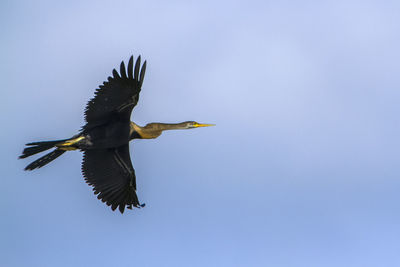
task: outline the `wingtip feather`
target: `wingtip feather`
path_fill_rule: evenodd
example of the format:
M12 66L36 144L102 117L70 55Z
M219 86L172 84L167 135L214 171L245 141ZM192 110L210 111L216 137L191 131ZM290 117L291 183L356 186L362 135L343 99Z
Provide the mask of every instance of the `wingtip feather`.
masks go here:
M119 79L120 77L117 71L116 72L116 68L115 70L114 68L112 72L115 79Z
M120 65L120 73L122 78L127 78L125 66L125 65L123 60Z
M134 78L137 82L139 79L139 73L141 58L140 54L136 61L135 65Z
M147 63L147 61L144 61L143 65L140 72L140 77L139 84L140 82L140 87L142 86L145 75Z
M128 65L128 75L129 79L133 79L133 62L134 58L133 55L132 55L129 60Z

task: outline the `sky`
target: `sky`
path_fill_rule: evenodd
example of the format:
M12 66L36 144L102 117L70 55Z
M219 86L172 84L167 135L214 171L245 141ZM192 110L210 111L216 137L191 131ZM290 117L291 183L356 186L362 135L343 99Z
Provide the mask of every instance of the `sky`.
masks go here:
M214 266L337 267L400 266L400 181L399 177L400 149L400 74L400 5L398 1L143 1L7 1L0 2L1 48L1 131L0 244L0 266ZM31 172L22 169L35 158L17 160L26 142L67 138L77 133L82 125L84 108L94 91L122 61L140 54L148 63L139 103L132 114L132 120L141 125L151 122L178 122L190 120L218 125L214 127L183 131L168 131L155 140L134 140L130 145L132 161L136 171L139 201L146 203L146 208L119 213L113 211L95 197L81 175L81 153L76 151L67 153L47 166Z

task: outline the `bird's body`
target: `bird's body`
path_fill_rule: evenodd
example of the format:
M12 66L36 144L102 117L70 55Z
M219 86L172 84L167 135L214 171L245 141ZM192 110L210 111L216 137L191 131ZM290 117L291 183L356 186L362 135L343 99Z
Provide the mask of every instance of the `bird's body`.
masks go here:
M20 158L24 158L55 147L53 151L36 160L27 166L24 170L31 170L42 167L68 151L73 150L80 150L84 152L84 156L82 164L82 171L87 183L92 186L95 193L104 202L114 210L118 207L122 214L125 208L141 207L136 194L136 176L130 159L129 142L133 139L150 139L158 137L165 130L194 128L198 127L211 126L210 124L202 124L192 121L174 124L151 123L141 127L130 120L132 110L139 100L139 95L143 81L146 67L146 62L141 66L139 56L134 67L132 56L126 69L123 61L120 67L120 75L114 68L113 75L96 90L95 97L88 102L85 113L86 123L78 134L70 138L61 140L28 143Z

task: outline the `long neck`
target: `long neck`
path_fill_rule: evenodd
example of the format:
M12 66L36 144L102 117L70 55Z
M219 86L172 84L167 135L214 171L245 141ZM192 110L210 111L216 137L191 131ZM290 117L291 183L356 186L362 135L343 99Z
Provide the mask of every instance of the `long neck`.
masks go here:
M131 123L131 134L135 131L144 139L149 139L156 138L161 135L162 131L168 130L185 129L187 128L185 123L168 124L166 123L152 123L145 125L147 126L142 127L132 122Z

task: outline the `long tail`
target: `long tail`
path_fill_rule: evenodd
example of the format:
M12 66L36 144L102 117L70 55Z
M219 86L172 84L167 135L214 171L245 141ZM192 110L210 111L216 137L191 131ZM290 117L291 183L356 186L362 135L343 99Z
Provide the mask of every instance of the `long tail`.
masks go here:
M49 163L60 156L68 150L73 150L77 148L71 146L73 145L81 139L74 138L76 139L67 139L51 141L33 142L25 145L29 146L24 149L22 155L18 158L25 158L55 147L56 149L49 153L41 157L30 164L24 170L32 170L43 166Z
M34 142L26 144L27 147L24 149L22 155L18 157L20 158L25 158L44 151L54 147L54 146L58 144L66 141L67 139L63 140L47 141L38 142Z
M56 149L51 152L32 162L32 163L25 167L25 170L33 170L37 168L43 167L45 165L49 163L60 156L67 151L65 150Z

